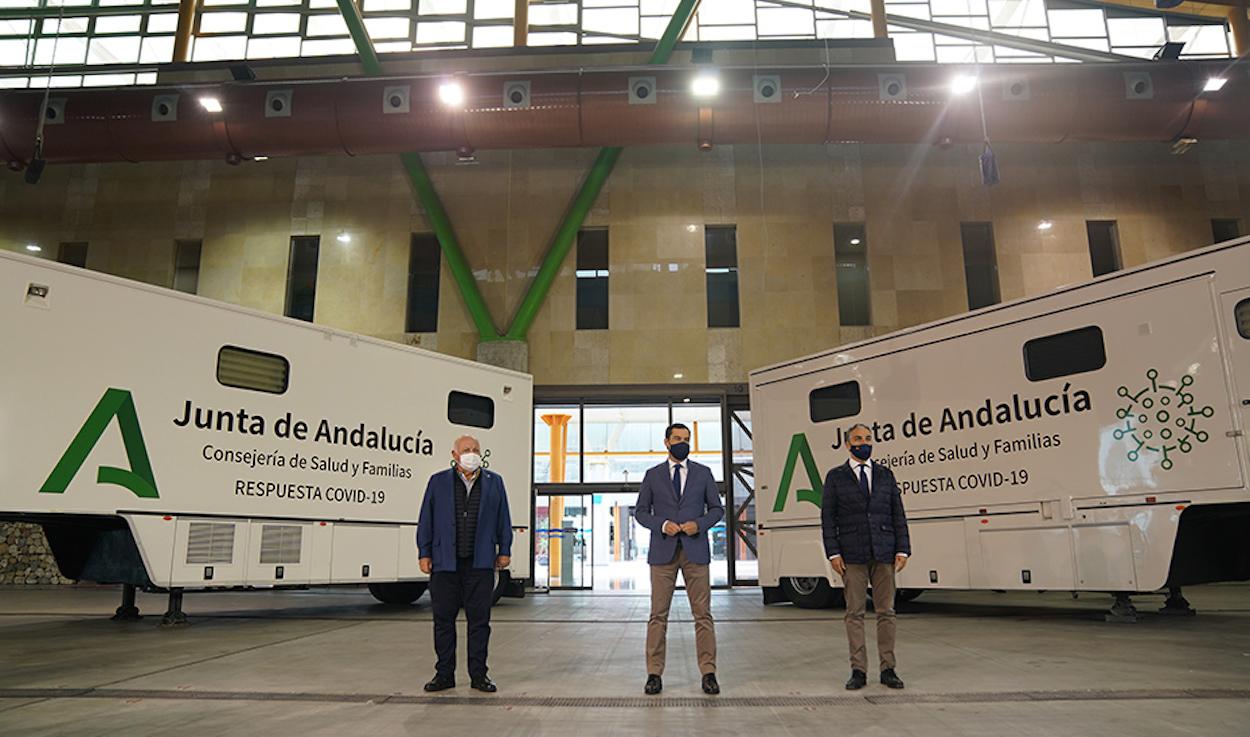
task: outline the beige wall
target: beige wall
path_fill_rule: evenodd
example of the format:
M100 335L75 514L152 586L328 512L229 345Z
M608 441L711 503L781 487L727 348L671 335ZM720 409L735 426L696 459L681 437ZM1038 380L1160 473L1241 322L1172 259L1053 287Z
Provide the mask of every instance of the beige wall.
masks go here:
M1234 216L1250 227L1250 145L1204 141L1179 157L1163 144L1077 144L998 147L1002 183L989 189L980 184L976 147L856 146L734 146L699 154L693 146L627 150L586 224L610 228L610 331L575 331L574 258L568 258L530 333L530 366L538 384L671 383L676 372L687 382L743 381L750 368L962 311L967 308L959 222L993 221L1003 299L1036 293L1091 277L1084 220L1118 220L1124 261L1128 267L1211 242L1210 218ZM89 240L88 267L157 284L172 284L174 239L203 238L200 294L272 312L282 312L290 235L318 234L322 236L316 322L472 358L477 340L468 314L444 262L438 334L407 336L403 332L409 233L429 230L395 157L278 159L236 167L214 162L49 167L38 186L25 185L17 173L0 174L0 247L16 250L38 242L52 258L60 241ZM477 165L457 166L447 154L426 159L496 323L502 330L511 319L594 151L479 152ZM867 223L873 327L839 329L831 224L852 221ZM702 225L737 224L742 327L706 329ZM1036 230L1041 218L1055 222L1050 232Z

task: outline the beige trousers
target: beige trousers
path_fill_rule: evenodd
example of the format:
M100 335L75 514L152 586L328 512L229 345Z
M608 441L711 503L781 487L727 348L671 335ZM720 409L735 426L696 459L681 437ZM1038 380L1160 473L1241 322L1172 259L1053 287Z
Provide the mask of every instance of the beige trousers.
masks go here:
M667 624L678 571L682 573L695 624L697 654L701 674L715 673L716 647L714 626L711 610L710 569L708 565L695 564L689 561L680 545L673 560L669 564L651 566L651 607L646 642L647 674L663 675L665 665Z
M874 561L866 564L846 564L845 591L846 607L845 622L849 646L851 665L853 669L867 672L867 657L864 619L865 615L868 585L871 580L874 606L877 622L877 642L882 670L895 668L896 664L894 651L896 630L894 605L895 591L895 570L893 564Z

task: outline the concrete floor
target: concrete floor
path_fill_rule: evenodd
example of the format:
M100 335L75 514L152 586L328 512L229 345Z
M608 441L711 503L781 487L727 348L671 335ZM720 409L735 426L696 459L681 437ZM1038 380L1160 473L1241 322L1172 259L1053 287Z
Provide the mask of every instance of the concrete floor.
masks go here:
M644 697L642 653L648 602L644 595L558 593L505 601L494 613L491 666L501 691L489 696L468 689L461 649L460 688L428 697L420 690L433 664L428 600L400 610L379 605L363 590L189 594L185 603L193 625L184 629L158 628L164 597L141 595L139 605L149 618L131 624L107 620L120 595L109 588L0 588L0 736L85 735L315 736L320 735L690 735L985 735L1144 736L1153 735L1250 735L1250 586L1220 584L1186 591L1199 616L1179 619L1146 614L1133 626L1100 622L1110 597L1051 594L929 593L899 613L899 670L909 688L895 693L875 683L855 695L841 689L848 670L840 612L761 606L758 589L714 593L723 696L708 698L699 691L689 607L675 599L663 698ZM1159 596L1137 601L1144 614L1158 608Z

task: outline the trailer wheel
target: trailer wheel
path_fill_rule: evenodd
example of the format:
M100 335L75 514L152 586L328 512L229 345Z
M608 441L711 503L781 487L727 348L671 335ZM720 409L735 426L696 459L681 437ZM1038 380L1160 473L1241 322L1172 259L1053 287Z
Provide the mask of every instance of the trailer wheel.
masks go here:
M371 594L380 602L393 605L411 605L424 594L428 586L427 582L394 582L390 583L371 583L367 586Z
M780 579L780 586L787 599L797 607L808 609L831 608L844 605L845 601L842 590L833 588L823 577L790 577Z
M897 590L895 596L896 602L906 603L916 600L925 590L906 588Z

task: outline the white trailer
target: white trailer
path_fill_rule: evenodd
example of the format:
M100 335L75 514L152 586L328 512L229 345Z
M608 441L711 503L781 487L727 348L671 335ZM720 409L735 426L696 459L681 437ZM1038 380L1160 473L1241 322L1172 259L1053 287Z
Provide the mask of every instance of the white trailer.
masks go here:
M874 429L874 459L889 465L898 479L910 525L913 554L898 583L905 599L927 589L1102 591L1117 594L1116 614L1132 615L1129 593L1170 589L1169 610L1189 611L1178 588L1186 584L1250 579L1250 463L1245 427L1250 423L1250 238L1220 244L1041 295L983 309L753 371L750 376L757 482L759 577L768 602L787 599L801 606L830 606L840 599L840 584L824 555L820 523L821 484L829 468L846 460L842 434L855 422Z
M126 584L121 616L133 616L134 587L171 593L168 622L182 621L181 592L187 589L299 587L317 584L365 584L384 603L412 602L424 592L428 577L419 571L414 533L427 477L450 466L453 440L467 433L479 438L487 465L506 480L515 536L511 568L501 574L497 592L519 595L530 574L532 376L522 374L12 253L0 254L0 375L0 519L42 524L61 571L69 579Z

